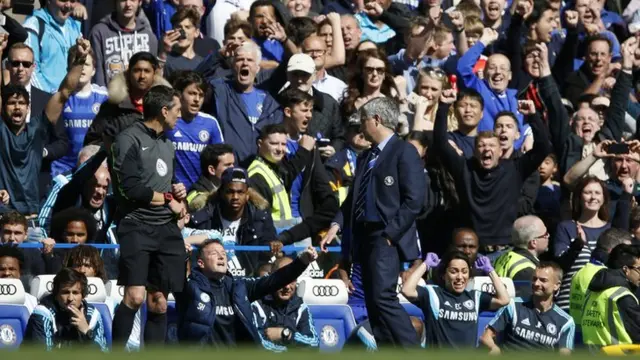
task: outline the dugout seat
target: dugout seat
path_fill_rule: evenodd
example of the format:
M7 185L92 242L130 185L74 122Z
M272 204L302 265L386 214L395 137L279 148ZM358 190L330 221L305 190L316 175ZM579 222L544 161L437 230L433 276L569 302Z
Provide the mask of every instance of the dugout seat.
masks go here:
M39 275L34 277L30 285L31 295L35 296L39 301L47 295L50 294L53 289L53 280L56 275Z
M87 302L92 305L100 312L108 345L110 348L112 340L112 313L108 303L107 302L107 294L105 285L102 279L94 277L88 277L88 294L86 298Z
M319 279L306 278L299 279L297 291L297 295L300 296L308 307L314 322L314 326L320 341L320 350L326 352L331 352L340 351L356 326L355 320L351 308L347 305L348 297L348 291L345 284L341 280L335 279Z
M30 314L28 308L24 305L26 295L24 287L22 283L19 279L0 279L0 349L18 349L23 340Z
M495 290L492 283L490 277L486 276L477 276L469 279L466 290L476 290L486 292L491 294L495 294ZM500 277L501 280L507 290L508 294L510 298L515 298L516 296L514 283L512 279L505 277Z

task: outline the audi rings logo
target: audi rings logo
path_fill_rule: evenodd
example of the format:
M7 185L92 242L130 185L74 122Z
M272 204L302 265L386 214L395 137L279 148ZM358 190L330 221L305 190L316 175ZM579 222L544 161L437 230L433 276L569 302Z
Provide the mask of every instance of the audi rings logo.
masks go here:
M483 283L481 286L481 291L484 292L493 294L495 293L495 289L491 283Z
M53 283L52 281L48 281L46 284L46 289L50 294L53 290Z
M16 294L18 290L16 286L12 284L0 284L0 295L5 295L7 296L14 295Z
M124 286L120 286L119 288L118 286L118 292L121 297L124 297Z
M323 297L330 297L337 296L339 292L339 290L337 286L333 285L315 285L312 289L312 293L314 296Z
M95 295L97 294L98 290L97 286L94 284L88 284L88 294L91 295Z

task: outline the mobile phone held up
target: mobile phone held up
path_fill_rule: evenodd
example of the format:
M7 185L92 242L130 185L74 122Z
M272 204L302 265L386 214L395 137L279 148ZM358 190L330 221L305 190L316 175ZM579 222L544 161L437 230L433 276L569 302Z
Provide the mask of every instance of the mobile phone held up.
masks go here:
M629 145L625 143L615 143L609 145L606 150L608 154L619 155L624 154L628 154L629 152Z
M326 138L321 138L317 140L317 146L318 148L322 148L330 145L331 140Z

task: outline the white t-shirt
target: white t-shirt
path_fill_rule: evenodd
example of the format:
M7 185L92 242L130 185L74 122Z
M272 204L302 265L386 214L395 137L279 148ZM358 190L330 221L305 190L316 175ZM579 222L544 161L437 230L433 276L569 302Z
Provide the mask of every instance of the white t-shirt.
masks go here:
M222 227L223 228L219 230L222 234L222 239L223 245L236 245L239 227L240 227L241 219L230 221L221 216L220 216ZM227 250L228 264L228 268L233 276L246 276L246 270L242 268L241 264L237 258L233 250Z
M38 302L37 298L29 293L25 293L25 301L24 306L27 307L28 310L30 314L32 313L35 308L38 304Z

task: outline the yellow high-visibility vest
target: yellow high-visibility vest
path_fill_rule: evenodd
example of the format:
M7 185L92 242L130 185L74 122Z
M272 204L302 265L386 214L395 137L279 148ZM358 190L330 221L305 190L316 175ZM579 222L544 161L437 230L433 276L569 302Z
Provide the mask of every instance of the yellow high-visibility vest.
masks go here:
M292 215L292 211L289 196L283 183L279 176L266 164L260 158L256 158L251 164L248 169L249 178L255 175L259 175L264 178L271 190L272 194L272 204L271 213L275 226L279 228L288 228L296 224Z

